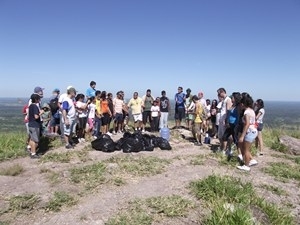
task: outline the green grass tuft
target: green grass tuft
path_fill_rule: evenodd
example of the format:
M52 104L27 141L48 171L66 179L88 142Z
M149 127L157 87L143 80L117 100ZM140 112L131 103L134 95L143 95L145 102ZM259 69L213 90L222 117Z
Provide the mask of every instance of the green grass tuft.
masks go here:
M39 160L44 163L47 162L53 162L66 163L70 162L72 157L73 153L69 151L65 152L59 153L48 153L42 156L43 157Z
M72 206L76 204L77 202L74 197L65 192L55 192L53 197L48 203L45 208L47 212L48 211L52 211L56 212L60 211L63 206L71 207Z
M41 199L37 196L33 194L28 194L24 195L14 196L9 199L9 211L11 212L15 212L22 213L34 210L35 208L36 210L37 205L40 200Z
M15 164L7 168L0 169L0 175L7 176L16 176L22 173L23 171L24 173L24 168L19 164Z
M286 163L278 162L273 162L269 164L271 166L262 169L264 172L278 178L289 179L294 179L300 181L300 166L298 165L291 165Z
M26 146L26 144L25 146L27 134L24 132L11 132L7 133L0 133L0 161L17 158L19 157L23 157L28 155L24 150Z

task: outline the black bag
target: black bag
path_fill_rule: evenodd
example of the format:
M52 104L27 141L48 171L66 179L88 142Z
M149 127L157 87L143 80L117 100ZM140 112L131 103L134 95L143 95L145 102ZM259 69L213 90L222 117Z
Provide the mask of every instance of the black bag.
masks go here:
M113 152L115 150L116 146L115 142L113 141L109 135L103 134L105 135L102 135L97 139L91 142L92 147L93 149L105 152Z
M126 153L134 152L138 152L143 150L143 145L141 141L140 142L137 138L133 138L129 137L131 138L127 138L124 142L122 146L123 152Z

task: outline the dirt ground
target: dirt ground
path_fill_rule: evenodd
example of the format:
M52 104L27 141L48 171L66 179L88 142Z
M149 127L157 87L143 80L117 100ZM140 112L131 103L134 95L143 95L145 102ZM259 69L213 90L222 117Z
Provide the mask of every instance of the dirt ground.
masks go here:
M192 181L204 178L212 174L227 175L240 178L245 181L252 182L258 195L277 205L289 205L292 213L298 222L300 219L300 200L299 183L292 180L284 183L263 172L262 168L267 167L270 162L290 163L286 158L274 157L275 152L266 147L264 157L257 157L258 165L251 168L250 172L239 171L233 166L219 164L220 159L212 154L212 145L197 146L177 135L173 135L170 143L173 149L169 151L163 151L157 148L152 152L143 152L126 154L119 151L111 153L105 153L91 149L90 143L78 144L74 149L68 150L62 147L48 151L42 158L48 154L74 152L86 152L80 157L72 157L68 163L58 162L43 162L43 160L30 159L29 157L6 161L0 163L0 168L8 168L17 164L21 165L23 172L16 176L0 176L0 224L14 224L18 225L35 224L51 225L56 224L103 224L122 209L126 208L129 201L136 199L143 199L151 197L177 195L193 200L193 196L189 192L187 186ZM124 173L121 177L125 184L116 185L111 182L104 182L90 190L86 190L82 183L75 183L70 180L70 169L101 162L113 157L126 157L134 158L154 156L163 159L170 160L170 164L167 165L162 173L145 176L135 176ZM64 191L77 198L77 203L71 207L63 206L59 212L48 211L44 209L55 191ZM39 197L38 205L29 211L7 210L9 206L9 199L13 196L21 196L26 194L33 194ZM200 206L186 217L171 219L163 219L156 224L199 224L199 218L205 210ZM273 185L283 188L287 194L281 197L261 187L262 185ZM192 165L191 160L201 155L205 156L201 165ZM113 172L116 165L115 163L107 163L107 170ZM114 140L120 139L121 135L113 135ZM217 145L218 141L213 138L211 144Z

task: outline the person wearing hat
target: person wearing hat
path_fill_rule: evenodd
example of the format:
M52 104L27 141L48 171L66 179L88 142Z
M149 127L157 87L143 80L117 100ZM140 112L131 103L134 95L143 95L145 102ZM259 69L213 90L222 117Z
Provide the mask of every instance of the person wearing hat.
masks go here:
M30 139L29 144L31 148L30 149L30 155L33 159L38 158L40 157L36 154L36 150L38 146L40 139L41 119L40 117L44 114L44 110L40 110L38 106L40 103L41 96L35 93L33 95L32 93L30 100L31 100L31 104L29 105L28 112L28 124Z
M65 139L64 136L64 128L62 120L63 116L62 118L62 104L67 97L68 97L68 93L67 93L69 89L73 88L72 84L71 86L70 84L67 88L67 92L64 93L59 95L58 101L59 113L59 117L60 123L59 121L60 126L59 126L61 138L61 139L63 143Z

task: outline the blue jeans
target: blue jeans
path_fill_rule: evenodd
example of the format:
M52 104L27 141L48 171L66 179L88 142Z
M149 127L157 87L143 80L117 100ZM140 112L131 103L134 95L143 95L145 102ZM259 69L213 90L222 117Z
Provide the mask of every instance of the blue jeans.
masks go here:
M100 131L102 123L102 122L101 118L100 118L96 116L95 115L95 120L94 127L93 136L95 136L99 137L101 133L101 129Z

